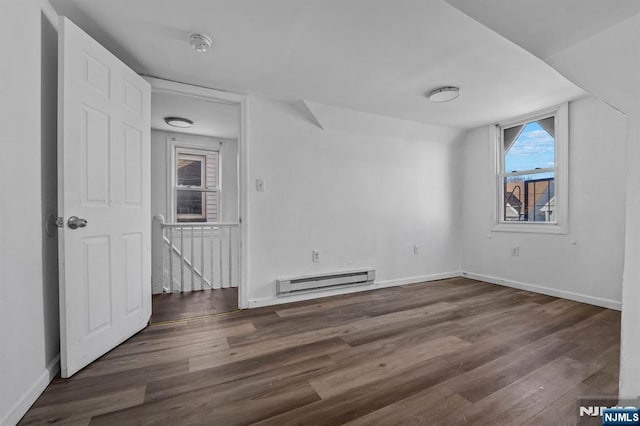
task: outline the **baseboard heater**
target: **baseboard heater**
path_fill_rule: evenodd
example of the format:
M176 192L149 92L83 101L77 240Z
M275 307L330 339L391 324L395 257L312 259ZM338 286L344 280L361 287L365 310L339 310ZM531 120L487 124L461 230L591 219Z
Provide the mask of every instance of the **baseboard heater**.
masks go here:
M276 282L277 286L277 295L281 296L299 293L316 291L328 288L332 288L361 285L372 284L375 279L375 270L371 269L364 269L362 270L348 271L336 273L331 273L285 279L278 279Z

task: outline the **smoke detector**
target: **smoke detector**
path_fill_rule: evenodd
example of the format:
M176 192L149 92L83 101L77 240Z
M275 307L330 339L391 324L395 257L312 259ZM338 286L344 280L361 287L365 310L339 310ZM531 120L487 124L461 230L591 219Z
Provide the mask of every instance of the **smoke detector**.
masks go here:
M193 33L189 35L190 46L197 52L203 53L208 51L212 44L212 39L208 36L204 34Z

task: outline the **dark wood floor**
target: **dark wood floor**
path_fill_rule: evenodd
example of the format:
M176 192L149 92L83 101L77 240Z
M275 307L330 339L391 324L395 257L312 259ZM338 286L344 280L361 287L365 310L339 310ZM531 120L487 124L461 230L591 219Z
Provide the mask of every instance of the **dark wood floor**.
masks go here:
M191 425L195 424L225 425L258 423L263 425L326 424L443 424L518 424L539 425L576 424L576 399L584 395L617 395L620 315L615 311L461 278L430 283L383 289L313 301L231 313L149 327L68 380L56 379L24 417L22 424L51 423L106 425L141 424Z
M226 289L205 290L181 293L173 293L152 295L152 309L151 324L155 323L178 320L234 311L238 309L238 288L224 288Z

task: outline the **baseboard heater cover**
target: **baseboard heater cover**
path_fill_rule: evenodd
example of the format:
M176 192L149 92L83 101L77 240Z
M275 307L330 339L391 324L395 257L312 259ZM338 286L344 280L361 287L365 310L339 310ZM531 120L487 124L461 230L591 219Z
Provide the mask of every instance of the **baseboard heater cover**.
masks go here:
M361 270L349 271L342 272L321 274L310 276L306 276L284 279L279 279L276 281L277 295L281 296L305 292L317 291L327 288L333 288L349 286L373 284L375 280L375 270L371 269L365 269Z

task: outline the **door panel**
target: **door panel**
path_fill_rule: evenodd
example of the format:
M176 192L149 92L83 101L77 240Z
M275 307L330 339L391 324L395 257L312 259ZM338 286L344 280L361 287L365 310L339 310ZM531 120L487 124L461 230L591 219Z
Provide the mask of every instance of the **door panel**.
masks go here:
M123 235L124 250L122 254L125 267L124 270L125 274L124 281L126 284L127 295L126 304L126 309L125 314L128 316L134 314L142 308L142 303L144 295L139 283L143 280L144 272L142 267L143 263L143 237L142 233Z
M63 377L67 378L147 325L151 310L150 253L150 85L67 19L62 16L59 28L59 112L59 210L65 225L60 230L60 282L61 368ZM72 215L87 220L86 227L70 228L67 222Z

